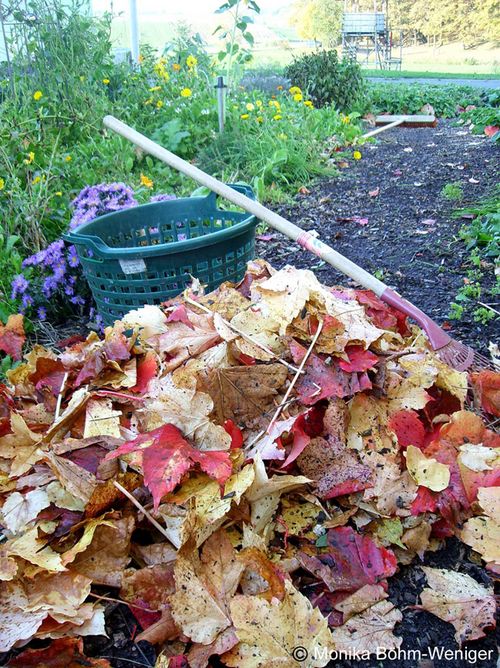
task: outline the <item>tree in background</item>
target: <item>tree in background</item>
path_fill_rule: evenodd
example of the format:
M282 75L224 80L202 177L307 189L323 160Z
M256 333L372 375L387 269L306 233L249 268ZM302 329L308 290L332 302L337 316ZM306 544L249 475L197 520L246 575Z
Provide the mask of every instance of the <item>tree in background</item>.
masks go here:
M321 43L325 46L333 46L337 44L339 39L340 33L343 9L343 0L298 0L294 3L293 12L290 21L296 28L299 35L305 39L312 39Z
M498 41L500 33L500 17L498 0L440 0L434 3L427 0L389 0L389 19L392 27L408 31L416 31L436 45L454 41L461 41L465 48L489 41ZM296 0L290 23L295 25L300 36L307 39L314 39L330 46L337 44L340 36L343 8L343 0ZM360 0L356 4L356 11L373 11L373 0Z

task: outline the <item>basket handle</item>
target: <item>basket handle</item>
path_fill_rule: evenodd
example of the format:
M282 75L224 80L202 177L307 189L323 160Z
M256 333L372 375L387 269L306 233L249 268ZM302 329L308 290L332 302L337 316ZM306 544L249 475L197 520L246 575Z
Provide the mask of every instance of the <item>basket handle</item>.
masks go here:
M253 189L249 185L243 184L238 184L228 183L227 186L249 198L255 201L255 195ZM211 191L207 197L207 200L209 207L217 211L221 211L217 204L218 198L221 197L217 192Z

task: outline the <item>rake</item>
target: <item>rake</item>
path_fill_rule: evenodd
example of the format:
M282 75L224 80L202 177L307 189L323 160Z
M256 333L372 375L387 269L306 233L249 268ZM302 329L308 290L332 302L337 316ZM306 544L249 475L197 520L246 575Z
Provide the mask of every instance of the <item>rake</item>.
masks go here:
M240 193L169 151L116 118L108 115L102 120L105 126L128 140L147 153L153 156L255 216L317 256L364 287L372 291L387 304L401 311L417 322L427 335L431 347L446 364L460 371L496 368L489 360L466 345L454 339L420 309L405 299L380 280L320 240L316 234L304 230L257 202Z

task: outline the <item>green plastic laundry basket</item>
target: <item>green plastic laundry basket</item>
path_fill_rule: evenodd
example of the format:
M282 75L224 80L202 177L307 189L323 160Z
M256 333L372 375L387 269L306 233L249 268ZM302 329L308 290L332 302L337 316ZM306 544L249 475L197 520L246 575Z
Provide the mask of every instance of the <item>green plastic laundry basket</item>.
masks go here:
M186 198L152 203L101 216L63 235L65 240L75 246L99 313L106 324L111 324L129 311L147 304L158 304L177 295L196 277L212 291L224 281L237 282L243 278L247 262L254 257L256 218L250 214L219 208L215 192L207 196ZM254 197L251 187L230 184L232 188L250 197Z

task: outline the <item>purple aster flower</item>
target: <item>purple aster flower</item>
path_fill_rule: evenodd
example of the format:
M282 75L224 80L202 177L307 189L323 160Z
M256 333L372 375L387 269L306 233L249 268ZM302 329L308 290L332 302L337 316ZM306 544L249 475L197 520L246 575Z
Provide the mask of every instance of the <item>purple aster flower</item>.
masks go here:
M175 200L176 196L172 194L159 194L152 196L150 199L151 202L158 202Z
M81 296L77 295L75 296L70 298L70 301L72 304L79 305L83 306L85 303L85 301Z
M74 229L80 225L90 221L99 216L109 212L121 210L139 205L135 199L133 189L120 182L108 184L104 183L93 186L86 186L73 201L74 213L70 223L70 229Z
M71 296L74 295L74 290L72 286L71 285L67 285L64 291L67 296Z
M45 307L41 306L40 306L37 311L37 315L39 320L41 321L45 321L47 317L47 312Z
M16 299L17 296L25 293L29 286L29 282L23 274L19 274L14 277L11 284L12 290L11 299Z
M33 298L27 293L23 295L22 302L22 306L23 310L25 310L33 305L34 302Z
M69 266L73 268L77 267L80 263L76 248L74 245L73 245L68 248L67 253L67 258Z

